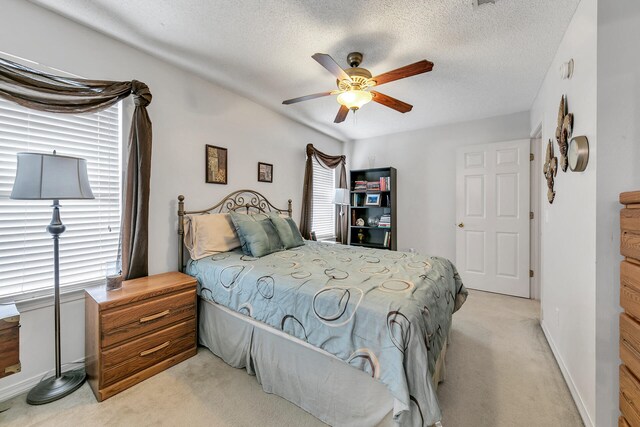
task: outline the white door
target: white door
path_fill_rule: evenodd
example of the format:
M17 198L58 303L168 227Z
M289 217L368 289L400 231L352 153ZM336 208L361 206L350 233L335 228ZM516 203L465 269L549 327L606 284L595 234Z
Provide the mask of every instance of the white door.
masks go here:
M462 147L457 150L456 167L456 264L464 284L469 288L529 298L529 285L529 140L524 140Z

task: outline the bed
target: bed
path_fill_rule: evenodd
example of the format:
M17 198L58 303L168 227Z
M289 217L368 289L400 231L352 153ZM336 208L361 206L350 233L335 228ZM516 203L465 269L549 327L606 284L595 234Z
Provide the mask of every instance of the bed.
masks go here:
M179 197L179 263L181 270L198 279L199 311L199 342L230 365L255 375L264 390L287 399L328 424L339 426L428 426L440 423L442 416L437 401L436 386L444 377L444 361L453 312L459 309L466 299L467 293L452 262L438 257L309 241L297 247L272 253L259 258L247 256L240 248L185 262L183 242L186 216L241 211L248 214L277 213L291 217L291 200L286 209L277 208L258 192L240 189L210 208L198 211L185 211L183 195Z

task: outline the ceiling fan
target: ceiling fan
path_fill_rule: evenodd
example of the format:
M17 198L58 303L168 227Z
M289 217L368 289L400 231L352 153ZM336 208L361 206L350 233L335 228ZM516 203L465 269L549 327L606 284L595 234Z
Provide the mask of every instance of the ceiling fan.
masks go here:
M372 100L402 113L410 112L413 106L401 101L371 89L372 87L431 71L434 64L426 59L373 77L369 70L359 67L363 58L363 54L359 52L348 53L347 61L351 68L343 70L329 54L315 53L312 58L334 75L337 79L338 89L304 96L283 101L285 105L331 95L338 95L337 100L341 105L334 122L339 123L343 122L350 110L355 111Z

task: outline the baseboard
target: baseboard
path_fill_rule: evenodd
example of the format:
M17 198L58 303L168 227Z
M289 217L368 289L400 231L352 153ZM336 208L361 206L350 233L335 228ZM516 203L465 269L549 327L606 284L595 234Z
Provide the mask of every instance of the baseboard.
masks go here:
M40 373L31 377L9 386L0 389L0 403L5 401L13 398L19 395L27 392L35 386L50 370L49 371ZM84 364L84 357L75 361L68 363L73 364L80 363ZM63 372L65 370L63 364Z
M541 321L540 324L548 343L560 369L574 401L582 419L582 420L586 427L594 427L595 425L586 409L586 406L568 370L564 361L560 355L557 347L543 321Z

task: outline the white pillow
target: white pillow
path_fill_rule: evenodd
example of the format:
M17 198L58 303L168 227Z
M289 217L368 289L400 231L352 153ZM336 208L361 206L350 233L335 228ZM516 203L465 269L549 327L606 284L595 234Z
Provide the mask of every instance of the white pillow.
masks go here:
M221 214L186 215L184 224L185 228L184 239L184 243L190 254L192 260L197 260L215 254L232 250L240 246L240 241L237 235L229 214L223 213Z

